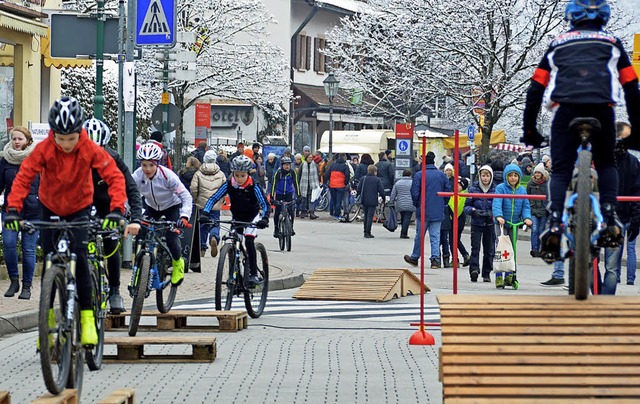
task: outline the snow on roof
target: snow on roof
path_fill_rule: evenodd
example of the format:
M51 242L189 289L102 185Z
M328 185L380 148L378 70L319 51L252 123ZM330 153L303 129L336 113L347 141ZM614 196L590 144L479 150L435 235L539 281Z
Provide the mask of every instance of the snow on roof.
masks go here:
M364 11L366 4L360 1L354 0L316 0L316 3L321 6L328 6L331 8L338 8L346 11L350 13L356 13Z

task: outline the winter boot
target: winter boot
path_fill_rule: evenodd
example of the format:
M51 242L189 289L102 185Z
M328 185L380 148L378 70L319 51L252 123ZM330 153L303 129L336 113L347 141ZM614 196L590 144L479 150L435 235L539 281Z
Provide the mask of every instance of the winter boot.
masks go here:
M81 310L80 314L81 326L81 345L86 346L96 346L98 342L98 338L93 309L88 309L86 310Z
M561 212L553 211L550 218L548 227L541 235L541 242L539 256L546 262L550 264L560 259L560 252L562 232L562 225Z
M431 259L431 269L439 269L441 265L440 259L438 258L433 258L435 259Z
M184 278L184 261L182 257L181 257L177 260L172 260L172 266L173 270L171 276L171 282L172 284L177 286L181 284Z
M31 283L25 283L23 282L22 290L19 296L18 295L18 299L26 300L30 300L31 296L31 287L32 287Z
M508 287L512 287L513 285L513 275L514 274L510 273L506 275L504 279L504 285Z
M495 282L496 288L500 289L504 289L505 285L504 286L504 281L502 275L496 275L495 280Z
M462 266L465 267L469 266L470 262L470 256L471 255L467 254L463 256L463 259Z
M442 267L445 268L451 268L452 266L451 259L450 261L450 256L444 255L442 259Z
M479 274L478 271L472 271L470 274L471 283L472 282L477 282Z
M622 225L617 215L614 204L608 203L604 203L601 208L602 214L607 227L600 231L600 236L598 240L598 245L601 247L615 248L620 246L623 242Z
M109 291L109 296L108 300L110 309L110 313L115 314L119 314L125 311L124 306L124 302L117 287L112 287Z
M12 297L18 292L20 288L19 285L19 281L17 277L15 278L10 278L11 282L9 288L5 294L4 293L4 297Z

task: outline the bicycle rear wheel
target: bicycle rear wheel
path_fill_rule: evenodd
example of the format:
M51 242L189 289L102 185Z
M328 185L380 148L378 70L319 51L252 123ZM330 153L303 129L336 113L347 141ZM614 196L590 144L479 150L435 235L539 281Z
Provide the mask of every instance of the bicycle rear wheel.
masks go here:
M55 265L47 269L43 278L39 306L38 329L38 337L40 352L40 359L43 376L47 390L54 395L60 394L66 386L71 365L71 333L66 328L67 298L66 287L66 280L63 267Z
M347 222L353 222L357 217L360 213L361 209L361 205L356 203L354 203L349 206L349 208L346 213L345 217Z
M227 243L223 245L222 249L220 250L216 277L215 296L215 304L216 310L222 310L224 303L224 310L230 310L235 290L237 280L234 277L234 264L235 256L233 246Z
M330 198L328 190L323 190L320 197L318 198L316 206L316 211L324 211L328 208L329 204L329 198Z
M86 349L86 361L88 366L91 371L99 370L101 368L104 350L105 315L105 310L103 298L101 291L100 276L93 262L89 262L89 270L91 279L92 306L94 313L94 317L96 322L96 326L98 337L98 344L91 349Z
M68 376L66 387L70 389L77 389L79 398L82 390L84 370L85 356L85 350L81 343L81 334L80 311L78 302L76 298L74 314L73 312L74 320L72 326L73 329L71 333L72 337L71 350L71 358L69 372L69 378Z
M584 150L579 153L578 162L578 176L576 189L578 193L575 209L574 219L575 221L575 253L574 286L575 298L578 300L583 300L587 298L589 290L589 267L591 251L590 239L591 231L591 205L590 196L592 188L591 171L591 152Z
M287 216L285 220L285 226L286 230L285 235L285 239L286 251L290 252L292 247L292 239L293 225L289 216Z
M137 257L136 264L136 276L134 280L133 291L133 299L128 334L131 336L135 336L137 332L139 324L144 301L145 298L148 291L148 287L150 270L150 256L148 252L144 252Z
M255 288L246 290L244 294L245 304L248 313L252 318L256 318L260 317L265 307L268 293L269 279L268 257L265 247L260 243L256 243L257 260L258 268L258 278L260 279L260 283Z
M166 270L172 265L170 255L163 249L159 247L156 257L157 266L158 270L158 274L160 281L163 285L162 289L156 290L156 301L157 307L160 313L168 313L174 303L178 287L170 282L171 278L171 274Z
M286 229L287 229L285 221L282 216L282 214L281 213L281 218L279 219L278 226L279 238L278 236L279 247L281 251L284 251L286 246L285 237Z

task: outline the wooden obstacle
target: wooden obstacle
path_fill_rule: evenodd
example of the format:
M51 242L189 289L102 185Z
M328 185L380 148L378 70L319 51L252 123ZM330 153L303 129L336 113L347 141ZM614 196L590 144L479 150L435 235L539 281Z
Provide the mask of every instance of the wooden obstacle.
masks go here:
M194 331L203 332L207 331L230 332L234 332L248 328L248 316L246 311L208 311L186 310L174 310L167 313L160 313L152 311L143 311L141 315L147 317L156 317L156 325L140 325L139 329L145 330L180 331ZM105 330L114 330L128 328L124 320L129 314L121 314L115 315L109 314L105 320ZM218 321L218 325L188 325L186 320L190 317L196 318L210 318L215 317Z
M405 269L334 269L316 269L311 276L292 297L299 299L377 301L388 301L392 299L420 293L420 279L410 271ZM430 291L429 287L425 285L425 292Z
M200 336L186 336L156 336L134 337L111 337L105 338L104 346L111 345L117 345L117 355L103 355L106 362L166 363L187 362L213 362L216 357L216 340L214 337ZM144 354L144 347L150 345L192 345L192 353L179 355L175 354Z
M9 404L11 403L11 399L10 394L8 391L0 391L0 404Z
M611 402L639 402L640 396L640 297L604 296L590 296L586 301L578 301L572 296L540 296L448 295L439 297L442 331L442 346L440 350L440 379L443 385L443 398L446 403L551 402L559 401L572 403L605 399Z
M78 391L75 389L66 389L58 395L53 395L48 393L38 398L31 403L33 404L78 404L79 400Z
M108 396L101 400L98 404L134 404L135 400L135 390L130 388L119 389L114 391Z

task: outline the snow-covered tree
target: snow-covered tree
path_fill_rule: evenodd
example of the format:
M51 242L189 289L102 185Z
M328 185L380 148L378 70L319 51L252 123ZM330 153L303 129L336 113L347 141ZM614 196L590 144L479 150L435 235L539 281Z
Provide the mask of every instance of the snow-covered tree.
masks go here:
M207 0L195 0L178 4L178 30L197 33L197 43L188 48L197 52L196 67L196 80L188 82L182 81L174 81L170 83L170 90L181 115L201 97L216 97L247 101L276 116L282 113L282 106L287 104L290 97L289 83L287 78L288 62L282 50L269 42L267 29L268 25L276 23L261 0L221 0L212 2ZM153 69L160 67L160 63L152 64L148 62L150 57L144 57L145 63L141 65L142 82L151 82L147 78L153 77ZM181 122L176 134L176 149L181 151L183 127ZM176 167L181 165L181 153L177 153ZM171 62L171 68L181 68L180 64Z

